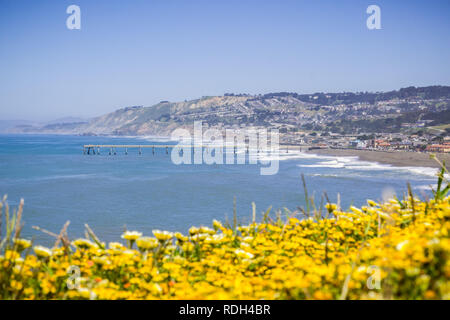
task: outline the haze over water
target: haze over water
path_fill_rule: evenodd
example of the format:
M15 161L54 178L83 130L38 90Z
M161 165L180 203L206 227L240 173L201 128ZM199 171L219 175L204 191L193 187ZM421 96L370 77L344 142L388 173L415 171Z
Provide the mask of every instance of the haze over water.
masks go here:
M70 219L69 237L82 237L85 223L89 225L103 241L117 241L125 227L130 230L138 230L149 236L153 229L186 232L191 225L211 225L213 219L224 221L227 216L230 221L233 216L233 198L236 197L237 216L241 222L249 222L252 212L251 203L255 202L259 219L266 208L296 210L297 206L304 206L304 195L300 175L305 174L309 194L314 196L319 207L321 195L326 191L331 201L335 202L340 192L342 205L345 209L350 205L364 205L367 198L379 200L385 190L395 190L401 197L408 181L419 195L435 182L435 169L413 168L396 168L358 160L354 158L321 157L308 154L281 154L279 173L271 176L260 175L260 165L174 165L164 149L157 150L155 155L147 148L140 157L136 149L128 151L128 155L118 148L116 156L108 156L108 150L103 149L100 155L83 155L82 148L83 144L153 144L162 143L159 139L36 135L0 135L0 195L7 194L11 208L16 206L22 196L25 200L24 220L25 224L23 236L38 239L40 243L52 244L54 240L31 227L35 225L57 233L66 221Z

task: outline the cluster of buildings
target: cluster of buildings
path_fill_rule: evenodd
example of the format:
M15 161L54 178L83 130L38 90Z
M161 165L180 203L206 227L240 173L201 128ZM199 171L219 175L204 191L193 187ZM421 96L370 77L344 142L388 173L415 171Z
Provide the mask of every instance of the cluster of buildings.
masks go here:
M315 148L329 148L352 149L391 151L412 151L421 152L444 153L450 153L450 136L436 138L436 136L424 134L420 136L415 134L409 135L398 133L381 134L373 135L344 135L332 133L316 133L314 134L302 132L281 134L280 139L283 144L306 145Z
M440 144L432 144L427 146L426 149L427 152L433 152L450 153L450 141L446 141Z

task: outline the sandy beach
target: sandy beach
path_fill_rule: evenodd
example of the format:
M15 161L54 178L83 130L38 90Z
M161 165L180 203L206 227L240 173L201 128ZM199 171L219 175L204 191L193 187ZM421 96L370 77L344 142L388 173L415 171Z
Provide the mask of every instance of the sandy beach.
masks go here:
M321 155L342 156L357 156L360 160L367 161L372 161L384 164L389 164L395 166L438 167L440 166L434 159L430 159L430 154L428 153L409 152L401 151L379 151L363 150L341 149L315 149L304 151L308 153ZM450 160L450 154L439 153L435 155L441 162L445 161L447 169L449 168Z

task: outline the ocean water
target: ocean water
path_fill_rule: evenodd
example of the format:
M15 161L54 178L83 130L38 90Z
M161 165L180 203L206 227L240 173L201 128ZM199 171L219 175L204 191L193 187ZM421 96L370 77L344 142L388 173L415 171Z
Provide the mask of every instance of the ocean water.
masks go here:
M401 197L406 190L406 183L410 182L416 194L429 194L430 186L434 184L436 169L424 168L398 168L371 162L360 161L355 157L329 157L300 153L281 154L279 174L268 176L260 175L260 165L174 165L164 149L157 149L154 156L149 148L139 155L136 149L130 150L126 156L122 150L117 150L117 155L109 156L107 150L101 150L101 155L83 155L82 148L83 144L168 144L163 140L154 138L96 137L43 135L0 135L0 195L7 194L11 208L17 206L21 197L25 199L24 221L25 225L23 235L35 239L38 243L51 244L53 239L31 227L36 226L58 233L65 222L70 221L69 236L73 238L83 236L86 222L103 241L118 241L124 229L140 231L149 236L153 229L187 232L190 226L211 225L213 219L224 221L233 217L233 201L235 197L238 220L243 223L248 222L252 214L251 203L255 202L259 218L270 205L274 210L286 208L292 210L305 205L301 174L305 175L309 194L315 196L318 206L322 195L325 191L332 202L336 200L339 192L342 206L363 205L367 197L376 200L394 192Z

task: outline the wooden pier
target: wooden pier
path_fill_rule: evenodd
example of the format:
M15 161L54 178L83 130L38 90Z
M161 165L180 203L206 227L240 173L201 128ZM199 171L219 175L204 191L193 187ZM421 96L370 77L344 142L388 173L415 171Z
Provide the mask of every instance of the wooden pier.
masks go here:
M155 148L161 148L166 149L167 153L169 148L180 147L190 147L192 146L169 145L97 145L92 144L88 145L83 145L83 154L95 154L100 154L100 149L109 149L109 155L117 155L117 149L124 149L125 154L128 154L128 149L138 149L139 154L142 154L142 149L147 148L151 148L154 154Z
M137 149L140 156L142 153L144 148L148 149L152 149L152 153L155 154L155 149L165 149L167 155L170 148L176 147L181 149L188 148L197 149L202 148L215 148L218 146L211 144L213 145L160 145L162 144L154 145L100 145L91 144L83 146L83 154L94 154L92 155L99 154L101 149L109 149L109 155L117 155L117 149L123 149L126 156L128 153L128 149ZM302 146L280 145L279 148L279 152L288 153L291 151L302 151ZM248 154L249 152L249 148L248 144L243 146L225 146L222 148L234 148L234 153L236 153L237 148L244 148ZM257 149L257 153L261 152L261 149ZM271 151L269 149L265 151Z

